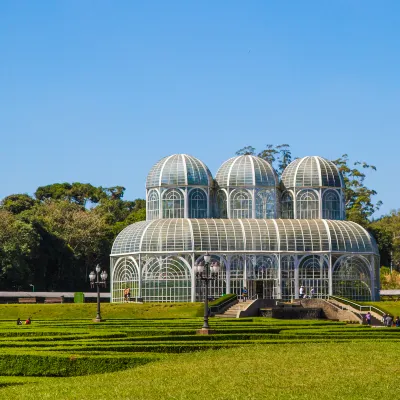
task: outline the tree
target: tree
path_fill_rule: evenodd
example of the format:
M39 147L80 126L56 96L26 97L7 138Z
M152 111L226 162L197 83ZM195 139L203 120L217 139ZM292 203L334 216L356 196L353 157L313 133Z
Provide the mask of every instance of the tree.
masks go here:
M39 236L32 226L20 220L10 212L5 210L0 210L0 287L4 290L9 290L23 288L28 289L28 283L32 282L32 277L34 272L31 267L32 261L36 256L37 250L39 246Z
M36 201L33 198L26 194L14 194L6 197L2 200L0 205L0 209L10 212L14 214L19 214L24 211L31 209L35 204Z
M381 261L383 265L392 265L395 269L400 269L400 210L392 210L389 215L386 215L372 222L369 227L373 233L377 241L381 256Z
M345 189L346 216L348 220L356 222L365 227L367 227L369 223L369 219L380 207L382 203L381 201L374 202L373 198L377 193L376 191L367 187L364 182L366 177L366 172L373 170L376 171L376 167L365 162L355 161L352 166L346 153L339 158L333 161L338 167L342 174L344 179Z
M286 166L289 165L292 160L292 157L290 147L288 144L283 144L275 146L271 144L267 144L265 149L259 152L257 156L265 160L271 164L280 175L281 175ZM236 155L256 155L254 147L250 146L246 146L236 152Z

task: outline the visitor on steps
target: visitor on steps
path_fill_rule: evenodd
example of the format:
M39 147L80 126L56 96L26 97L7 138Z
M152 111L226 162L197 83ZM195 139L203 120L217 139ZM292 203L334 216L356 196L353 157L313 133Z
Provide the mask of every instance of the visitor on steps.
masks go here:
M245 302L248 294L247 289L245 286L242 291L242 294L243 302Z
M386 326L386 319L387 315L385 312L382 316L382 320L381 321L384 326Z
M310 298L312 299L314 296L315 291L313 287L312 287L310 291Z
M390 327L392 327L393 320L392 316L388 314L386 317L386 322L385 326Z
M367 325L371 326L371 313L369 312L368 311L365 317Z
M299 292L299 297L300 299L304 298L305 290L304 291L304 286L301 286Z

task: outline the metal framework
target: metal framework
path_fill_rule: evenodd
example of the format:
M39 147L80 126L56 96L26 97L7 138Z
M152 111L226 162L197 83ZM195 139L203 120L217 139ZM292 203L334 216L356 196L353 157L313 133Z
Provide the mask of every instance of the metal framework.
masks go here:
M241 294L245 286L250 296L256 294L265 298L290 300L298 297L300 287L304 286L306 292L321 298L334 294L358 300L376 300L379 296L379 254L375 241L364 228L355 223L345 221L344 182L341 173L333 163L320 157L306 157L293 161L285 170L280 184L277 174L268 162L256 156L246 155L231 158L221 165L214 181L208 168L197 158L183 154L176 154L162 159L153 166L146 180L147 221L135 223L124 229L115 240L111 254L112 302L122 302L124 290L130 288L131 298L158 302L199 301L205 297L194 270L195 265L207 253L221 265L218 274L210 283L209 294L214 298L226 293Z
M130 225L121 232L115 241L112 249L113 279L113 301L122 301L122 283L121 276L128 277L139 291L138 296L147 301L194 301L201 298L193 272L194 265L207 251L222 264L221 273L211 290L212 296L217 297L225 293L240 293L245 285L251 294L257 293L266 298L297 299L300 286L305 286L306 292L314 288L314 296L323 298L332 293L356 299L369 298L375 299L378 295L378 250L375 242L365 229L353 222L325 220L213 219L186 219L180 218L148 221ZM131 272L134 265L139 278Z

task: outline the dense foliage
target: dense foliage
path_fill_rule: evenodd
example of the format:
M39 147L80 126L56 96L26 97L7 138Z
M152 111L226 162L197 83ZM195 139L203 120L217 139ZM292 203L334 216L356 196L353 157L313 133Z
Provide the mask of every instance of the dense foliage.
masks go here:
M111 245L118 232L131 223L145 219L145 201L140 199L133 201L122 200L125 188L120 186L105 188L79 183L58 183L40 187L36 191L34 197L24 194L16 194L5 197L0 205L0 290L30 289L30 285L34 285L35 290L88 290L88 274L97 262L106 269L108 265Z

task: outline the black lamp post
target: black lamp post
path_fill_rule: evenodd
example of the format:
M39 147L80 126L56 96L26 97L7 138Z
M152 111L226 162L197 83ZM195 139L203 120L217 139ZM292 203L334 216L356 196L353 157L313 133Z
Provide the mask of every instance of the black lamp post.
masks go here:
M100 286L102 286L106 287L106 280L108 276L107 272L104 269L101 273L101 268L99 264L97 264L95 268L95 272L93 271L90 272L89 276L91 288L94 288L95 284L97 287L97 313L96 318L92 321L95 322L101 322L102 320L100 310Z
M196 333L203 334L210 334L215 332L209 328L209 318L208 295L208 287L209 281L216 280L220 267L219 263L215 262L211 263L211 257L207 252L204 257L204 261L199 262L194 266L194 270L197 278L204 282L205 289L204 312L204 320L203 327Z

